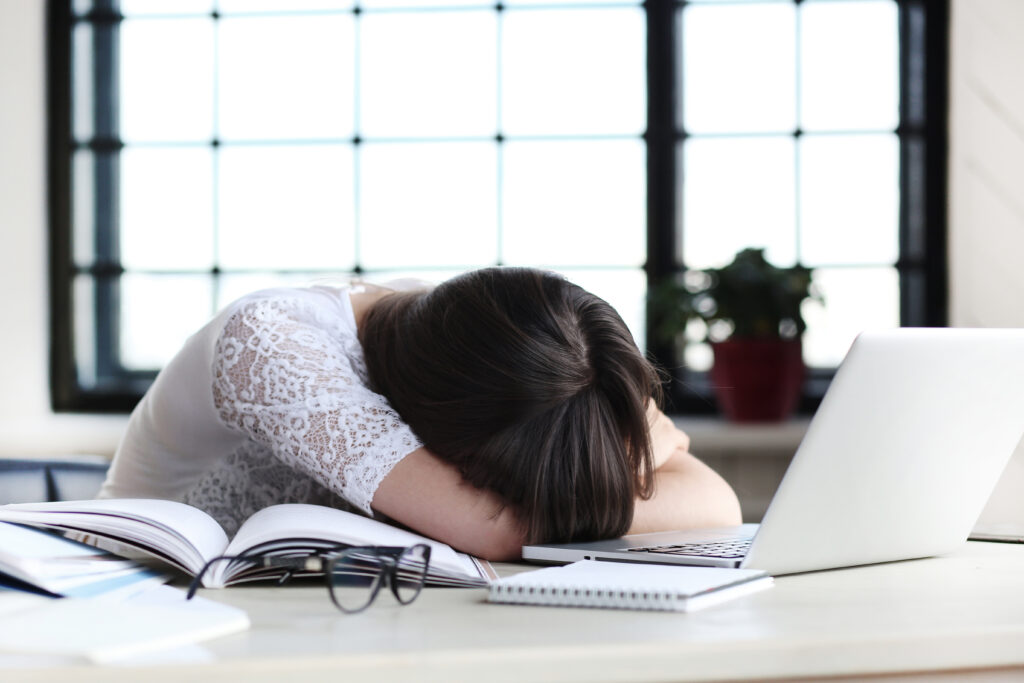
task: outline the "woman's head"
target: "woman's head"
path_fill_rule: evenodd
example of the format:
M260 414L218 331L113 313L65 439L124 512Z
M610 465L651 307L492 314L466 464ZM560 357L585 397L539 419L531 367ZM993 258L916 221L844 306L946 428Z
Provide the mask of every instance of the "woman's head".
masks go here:
M360 331L372 385L384 395L434 454L457 467L470 484L493 491L520 513L532 541L560 541L621 535L628 529L636 496L650 496L653 469L645 411L648 400L659 390L657 374L637 348L621 317L604 301L553 273L517 268L491 268L464 274L428 291L394 293L381 299L365 316Z

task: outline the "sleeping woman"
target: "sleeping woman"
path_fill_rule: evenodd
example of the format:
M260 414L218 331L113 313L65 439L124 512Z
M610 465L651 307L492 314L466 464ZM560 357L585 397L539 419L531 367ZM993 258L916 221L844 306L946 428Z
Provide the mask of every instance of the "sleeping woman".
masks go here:
M410 283L274 289L253 293L228 306L193 336L161 372L134 412L99 496L162 498L183 501L209 512L231 535L246 518L267 505L289 502L315 503L356 511L399 524L480 557L496 560L518 559L523 543L586 540L659 530L739 524L738 501L727 483L689 452L689 440L658 407L658 375L636 346L620 316L604 301L553 273L523 268L490 268L467 273L432 288Z

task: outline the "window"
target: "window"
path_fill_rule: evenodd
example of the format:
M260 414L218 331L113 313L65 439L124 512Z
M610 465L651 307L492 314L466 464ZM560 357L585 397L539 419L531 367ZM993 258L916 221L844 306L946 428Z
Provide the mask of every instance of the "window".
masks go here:
M468 268L499 264L555 268L615 304L637 337L667 368L680 365L645 332L644 300L648 285L681 269L719 265L741 246L763 245L775 263L814 266L829 304L810 313L806 358L823 383L859 326L943 323L942 186L945 16L937 3L884 0L724 1L509 0L499 4L470 0L52 0L50 13L53 373L54 406L64 409L127 410L181 343L217 309L244 292L270 285L359 276L376 279L411 276L439 280ZM701 409L700 373L707 361L694 343L682 371L697 395L678 397L678 408Z

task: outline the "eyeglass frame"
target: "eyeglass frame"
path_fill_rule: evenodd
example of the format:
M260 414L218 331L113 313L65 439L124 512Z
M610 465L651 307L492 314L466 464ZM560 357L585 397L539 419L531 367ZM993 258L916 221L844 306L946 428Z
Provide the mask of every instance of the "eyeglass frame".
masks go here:
M192 600L201 584L202 578L215 562L240 560L254 563L255 569L272 568L284 568L285 572L277 581L277 585L285 585L297 572L305 571L323 574L331 601L341 611L347 614L355 614L364 611L374 603L382 586L386 583L397 601L402 605L407 605L414 601L422 591L430 565L431 547L423 543L410 546L345 546L300 557L259 554L245 555L221 555L209 559L192 579L186 594L186 600ZM338 600L334 591L335 586L331 578L333 566L342 559L360 553L373 553L380 566L379 573L373 581L370 595L365 604L357 609L346 608ZM422 547L423 571L414 594L406 599L401 598L398 588L398 559L407 552Z

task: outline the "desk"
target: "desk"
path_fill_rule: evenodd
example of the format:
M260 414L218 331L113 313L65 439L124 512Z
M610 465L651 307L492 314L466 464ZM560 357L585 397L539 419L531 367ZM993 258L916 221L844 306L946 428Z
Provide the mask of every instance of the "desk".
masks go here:
M1024 678L1024 545L969 543L957 553L938 558L781 577L772 589L691 614L490 605L483 590L428 589L411 607L399 607L386 594L366 613L348 617L335 611L321 586L240 587L202 594L249 611L253 630L206 643L214 662L151 669L82 667L17 672L17 680L132 681L231 680L262 681L499 681L576 680L597 681L728 680L896 674L951 672L949 680Z

